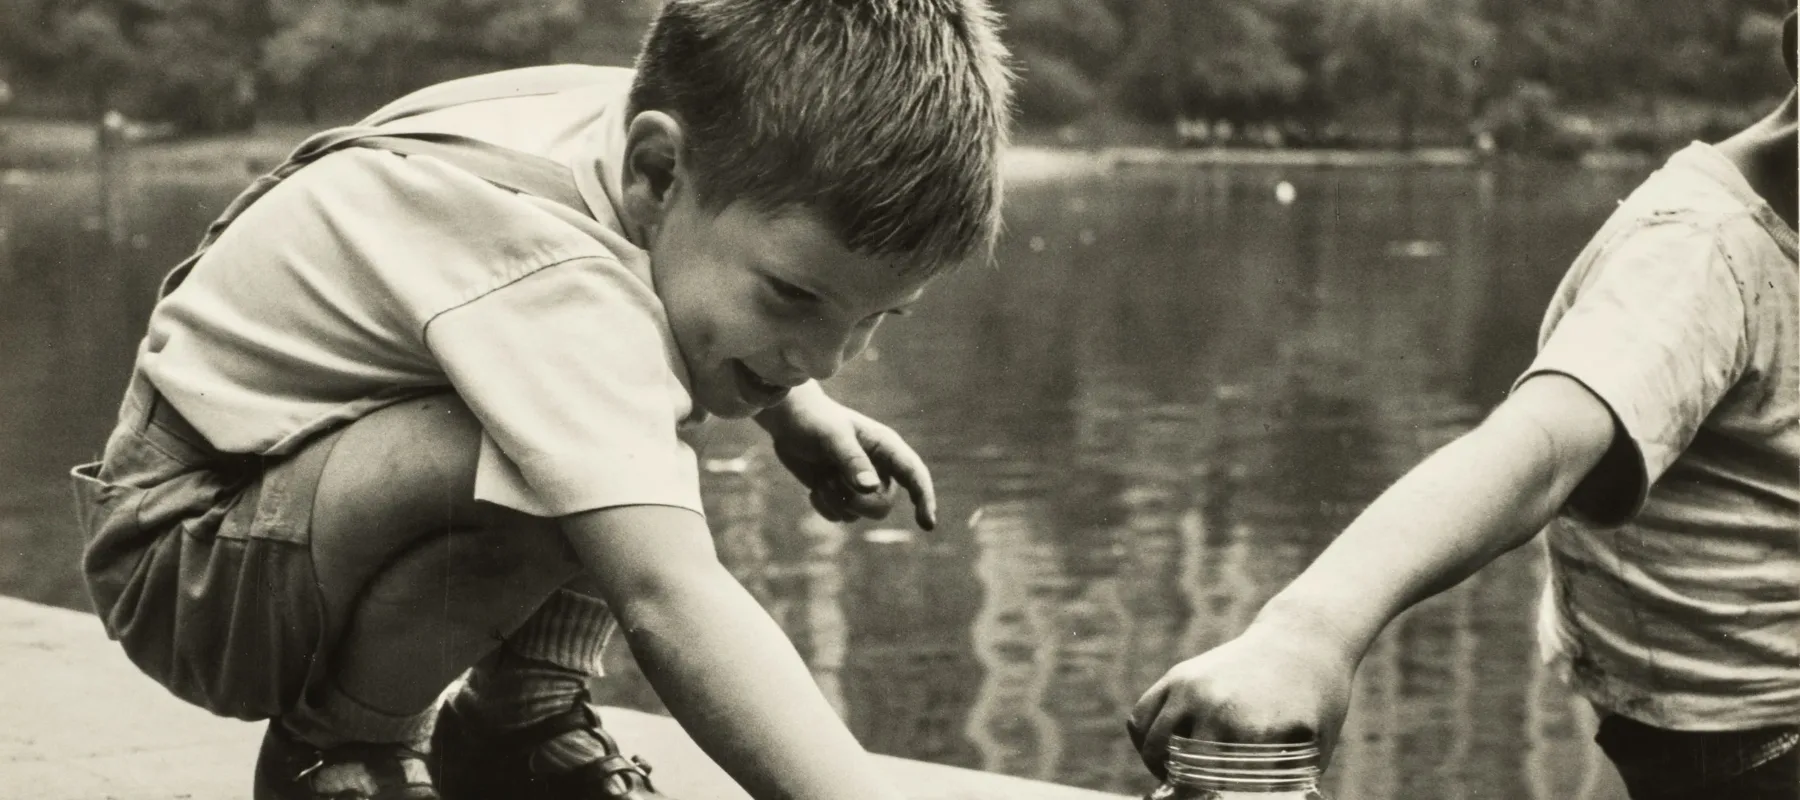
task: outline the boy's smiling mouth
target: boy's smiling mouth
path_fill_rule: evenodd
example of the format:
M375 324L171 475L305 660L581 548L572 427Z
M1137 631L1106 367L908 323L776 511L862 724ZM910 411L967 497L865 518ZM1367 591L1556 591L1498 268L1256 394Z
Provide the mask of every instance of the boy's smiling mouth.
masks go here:
M781 402L790 391L790 387L772 383L764 379L740 360L732 359L731 365L739 393L743 400L755 407L766 408Z

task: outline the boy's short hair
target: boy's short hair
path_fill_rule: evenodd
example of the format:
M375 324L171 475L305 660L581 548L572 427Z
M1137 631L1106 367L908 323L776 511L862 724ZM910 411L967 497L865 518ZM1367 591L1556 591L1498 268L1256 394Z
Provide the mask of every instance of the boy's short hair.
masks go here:
M850 251L873 257L893 257L909 268L936 270L989 252L998 227L1001 197L999 156L1007 137L1011 82L1007 52L997 36L997 19L983 0L670 0L655 18L639 55L629 113L658 109L678 117L685 131L685 154L700 202L714 209L740 200L768 213L803 207L817 214Z

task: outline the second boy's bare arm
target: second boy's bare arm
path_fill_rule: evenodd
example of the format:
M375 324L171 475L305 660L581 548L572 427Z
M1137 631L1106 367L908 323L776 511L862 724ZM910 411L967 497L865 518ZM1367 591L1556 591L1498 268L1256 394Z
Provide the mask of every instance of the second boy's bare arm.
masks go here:
M1273 598L1239 638L1174 667L1141 698L1128 724L1145 763L1159 774L1172 732L1237 742L1315 734L1329 747L1346 710L1355 667L1386 624L1409 607L1462 581L1502 554L1530 540L1555 516L1613 443L1615 423L1607 407L1576 380L1549 373L1526 380L1486 421L1422 462L1381 495L1294 582Z
M705 521L692 511L666 506L623 506L564 517L564 531L619 622L632 653L662 701L698 744L757 800L836 800L840 798L899 799L827 702L791 643L759 604L719 562Z

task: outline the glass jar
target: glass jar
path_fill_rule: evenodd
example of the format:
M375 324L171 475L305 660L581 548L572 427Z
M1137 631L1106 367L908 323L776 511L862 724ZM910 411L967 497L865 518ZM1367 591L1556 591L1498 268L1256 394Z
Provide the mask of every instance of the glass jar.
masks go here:
M1171 737L1166 765L1168 781L1145 800L1325 800L1318 785L1321 769L1321 753L1316 743L1282 744L1237 744Z

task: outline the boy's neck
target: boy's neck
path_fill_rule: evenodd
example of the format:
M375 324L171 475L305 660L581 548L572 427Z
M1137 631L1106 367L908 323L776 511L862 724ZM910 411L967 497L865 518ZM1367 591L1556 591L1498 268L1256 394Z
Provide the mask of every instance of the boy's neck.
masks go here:
M1718 149L1738 168L1755 192L1764 199L1790 228L1796 228L1797 184L1800 180L1800 163L1796 157L1796 94L1791 92L1779 107L1768 116L1719 144Z

